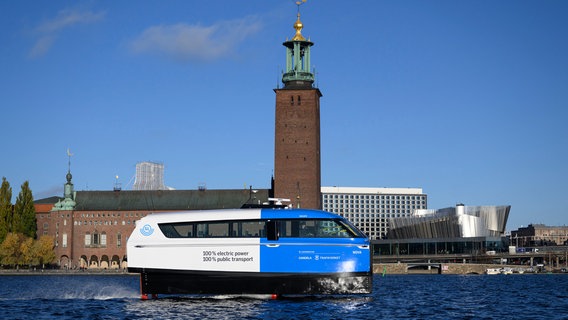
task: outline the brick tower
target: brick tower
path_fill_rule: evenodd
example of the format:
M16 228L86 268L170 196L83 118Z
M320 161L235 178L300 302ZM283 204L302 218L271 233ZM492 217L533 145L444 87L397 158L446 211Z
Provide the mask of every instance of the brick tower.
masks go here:
M294 25L296 32L292 40L282 43L286 48L286 69L282 76L283 88L274 89L276 94L275 127L275 148L274 185L275 197L289 199L294 207L321 209L321 174L320 151L320 99L322 95L319 89L314 87L314 75L310 70L310 47L314 44L302 36L301 31L303 27L298 9L297 20Z

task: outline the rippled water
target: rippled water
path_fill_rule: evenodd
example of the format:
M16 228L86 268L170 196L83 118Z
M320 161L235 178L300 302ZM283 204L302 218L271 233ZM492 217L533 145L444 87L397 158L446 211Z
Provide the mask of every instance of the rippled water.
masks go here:
M124 275L86 275L0 276L0 319L222 319L568 319L568 275L470 275L464 276L442 275L400 275L374 276L374 293L366 296L332 297L314 297L273 300L263 297L232 297L224 296L202 297L162 297L156 300L140 301L137 277Z

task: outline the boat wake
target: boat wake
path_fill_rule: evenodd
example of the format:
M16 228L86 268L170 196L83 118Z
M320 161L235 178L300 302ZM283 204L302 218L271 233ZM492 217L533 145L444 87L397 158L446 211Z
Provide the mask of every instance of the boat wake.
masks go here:
M140 297L134 278L128 277L90 277L70 276L66 277L53 276L19 277L4 277L1 289L0 300L9 300L13 301L34 299L41 300L100 300L123 299L139 299Z
M126 299L139 299L140 297L139 293L135 290L117 285L97 286L93 285L93 286L82 287L76 288L71 288L65 291L61 299L96 300ZM58 298L56 297L49 297L52 298Z
M337 279L323 278L318 281L318 284L323 288L323 292L326 293L354 294L359 294L370 293L368 289L367 282L369 281L367 277L352 277L348 278L339 278Z

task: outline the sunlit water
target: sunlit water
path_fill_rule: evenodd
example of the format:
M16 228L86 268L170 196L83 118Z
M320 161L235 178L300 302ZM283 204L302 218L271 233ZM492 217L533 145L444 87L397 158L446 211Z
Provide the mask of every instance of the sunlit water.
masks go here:
M374 291L371 295L322 297L299 297L277 300L272 300L265 296L238 297L234 296L166 296L155 300L141 301L139 295L139 281L137 277L125 275L78 275L66 276L56 275L34 276L0 276L0 319L226 319L568 319L568 275L472 275L462 276L440 275L377 275L374 279Z

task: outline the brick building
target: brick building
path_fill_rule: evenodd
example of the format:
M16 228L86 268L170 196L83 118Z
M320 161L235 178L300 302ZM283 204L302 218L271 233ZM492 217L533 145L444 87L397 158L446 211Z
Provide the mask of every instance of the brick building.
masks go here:
M35 202L37 225L37 235L49 235L55 238L56 263L63 268L74 268L118 269L126 267L126 243L135 226L136 221L149 214L164 212L229 208L239 208L246 204L257 205L267 202L272 190L266 189L253 191L248 189L226 190L159 190L137 191L74 191L70 173L68 172L64 198L54 197L39 200Z
M510 244L520 247L529 247L549 245L568 245L568 226L547 226L543 224L530 224L526 227L522 227L517 230L511 231Z

